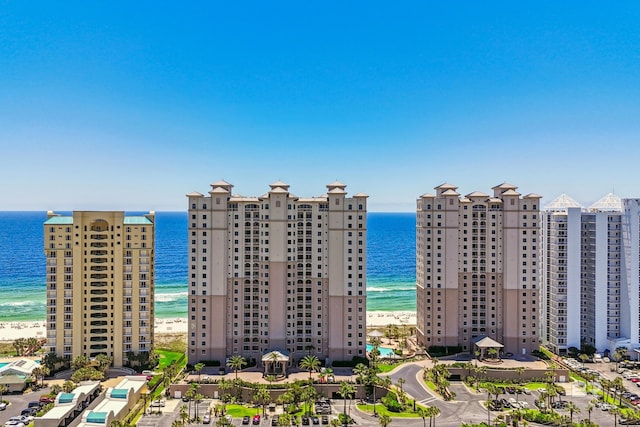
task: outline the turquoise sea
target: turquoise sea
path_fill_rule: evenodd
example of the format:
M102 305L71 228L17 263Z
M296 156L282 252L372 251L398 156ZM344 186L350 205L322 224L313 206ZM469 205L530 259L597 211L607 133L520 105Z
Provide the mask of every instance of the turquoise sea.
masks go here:
M46 212L0 212L0 321L39 321L45 319L45 274L43 244L43 223L46 218ZM372 311L388 311L415 310L415 213L368 213L368 235L367 310ZM187 212L156 212L156 315L160 318L187 317Z

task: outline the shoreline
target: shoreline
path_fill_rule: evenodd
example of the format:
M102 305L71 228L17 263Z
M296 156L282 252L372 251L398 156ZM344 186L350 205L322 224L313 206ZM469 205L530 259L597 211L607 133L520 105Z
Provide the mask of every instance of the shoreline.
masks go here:
M43 321L2 321L0 324L0 342L12 342L20 338L35 338L42 339L46 338L46 323ZM378 329L383 333L385 327L389 325L408 326L415 326L416 322L416 311L367 311L367 330ZM155 318L154 334L187 334L187 318L175 317L177 318Z

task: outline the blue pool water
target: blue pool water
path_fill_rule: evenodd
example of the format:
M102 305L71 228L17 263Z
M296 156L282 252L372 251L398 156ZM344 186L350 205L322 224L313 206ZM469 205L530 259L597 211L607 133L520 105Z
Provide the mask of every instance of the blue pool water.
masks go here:
M0 362L0 368L1 368L8 365L10 363L4 362Z
M395 354L392 348L381 347L377 347L380 352L380 356L383 357L390 357L394 355ZM367 344L366 349L367 352L370 352L373 348L372 344Z

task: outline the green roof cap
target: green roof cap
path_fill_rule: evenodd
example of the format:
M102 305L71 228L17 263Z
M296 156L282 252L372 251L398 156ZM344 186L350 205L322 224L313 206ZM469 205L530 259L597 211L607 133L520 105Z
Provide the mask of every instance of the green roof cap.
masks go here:
M108 414L107 412L100 412L90 411L87 416L87 423L105 424L106 419Z
M74 394L72 393L61 393L59 397L59 403L68 403L72 402L74 398Z
M47 225L52 225L73 224L73 217L71 216L52 216L52 217L46 220L44 224Z
M151 220L149 218L142 216L129 216L124 218L124 224L135 225L149 225L153 224Z

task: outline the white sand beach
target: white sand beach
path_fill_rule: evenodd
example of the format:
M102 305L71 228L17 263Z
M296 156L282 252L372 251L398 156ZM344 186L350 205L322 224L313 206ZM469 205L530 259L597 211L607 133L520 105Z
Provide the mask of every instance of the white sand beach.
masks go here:
M31 322L22 321L18 322L0 322L0 341L14 341L19 338L46 338L46 326L44 321L39 321ZM367 328L383 328L391 324L402 326L403 325L411 326L416 324L416 313L411 311L400 311L394 312L374 311L372 312L367 312ZM156 319L154 332L157 334L182 333L187 333L187 318L171 318L169 319Z
M403 325L412 326L416 325L416 311L396 311L392 312L378 311L367 311L367 328L381 328L390 325L396 325L401 326Z

